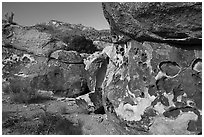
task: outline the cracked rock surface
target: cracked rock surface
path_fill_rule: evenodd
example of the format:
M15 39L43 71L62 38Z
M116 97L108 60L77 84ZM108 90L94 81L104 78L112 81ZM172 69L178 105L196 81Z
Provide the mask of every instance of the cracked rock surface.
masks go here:
M108 2L102 4L104 15L110 25L112 33L116 34L120 33L125 34L134 39L138 41L153 41L162 42L183 43L188 44L193 43L197 43L201 42L202 34L202 4L198 2L182 2L184 3L178 2L171 3L163 2L120 2L122 3L112 2L113 3Z

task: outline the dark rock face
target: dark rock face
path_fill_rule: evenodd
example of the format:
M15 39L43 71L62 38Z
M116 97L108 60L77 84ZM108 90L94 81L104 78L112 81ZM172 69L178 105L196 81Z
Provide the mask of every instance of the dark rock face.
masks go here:
M201 10L201 3L103 3L103 8L104 14L110 25L112 33L119 36L118 41L108 50L105 48L103 53L107 55L109 59L108 63L106 67L107 68L102 85L104 107L109 119L113 122L119 131L124 134L202 134L202 77L201 78L202 70L202 50L201 35L202 31ZM121 34L128 38L124 39L120 39Z
M133 3L103 3L103 7L104 15L111 27L111 31L117 35L121 33L125 34L134 39L138 41L145 41L164 42L183 43L187 44L201 42L202 32L202 3L187 2L183 3L171 3L159 2L155 3L141 2Z

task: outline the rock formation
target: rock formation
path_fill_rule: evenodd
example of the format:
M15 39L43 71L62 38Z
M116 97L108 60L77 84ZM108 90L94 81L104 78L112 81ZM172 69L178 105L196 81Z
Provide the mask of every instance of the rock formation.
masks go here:
M181 3L159 2L150 3L144 2L137 2L135 3L102 3L104 15L110 26L110 30L98 31L92 28L81 25L74 25L53 20L47 23L28 27L24 27L4 21L3 26L3 75L4 83L3 88L9 86L14 89L22 89L26 88L38 90L44 90L56 92L62 92L65 97L75 97L76 104L91 112L103 112L103 107L109 120L113 123L120 134L147 134L164 135L178 134L182 135L187 134L202 134L202 3L190 2Z
M95 39L100 42L104 42L105 36L101 34L108 34L108 31L98 31L93 28L80 25L70 24L57 21L53 20L47 23L37 24L38 25L24 27L12 22L14 13L13 15L12 13L10 18L8 13L6 16L6 20L3 20L2 28L3 62L3 71L4 87L8 86L8 88L14 92L19 92L23 90L30 89L38 91L51 91L55 93L59 93L65 97L76 97L82 94L84 94L90 91L87 85L87 76L88 74L85 69L83 61L84 57L81 56L80 53L84 54L89 53L87 56L91 53L96 52L94 51L103 49L97 49L97 45L92 44Z
M116 126L119 131L123 134L201 134L202 130L202 88L202 66L202 45L201 41L202 37L202 12L201 3L102 3L103 7L104 15L109 23L112 34L117 35L120 41L113 45L106 55L110 58L106 67L107 68L102 85L104 107L109 118Z

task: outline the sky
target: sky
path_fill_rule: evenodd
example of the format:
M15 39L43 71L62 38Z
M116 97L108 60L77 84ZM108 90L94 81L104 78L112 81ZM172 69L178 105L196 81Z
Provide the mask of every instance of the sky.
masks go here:
M16 22L21 25L29 26L34 25L38 23L47 22L51 20L56 20L68 23L75 24L81 24L85 26L92 27L99 30L104 29L108 29L109 27L108 23L103 15L102 7L100 2L3 2L2 5L2 18L4 18L4 15L8 12L14 12L14 22Z

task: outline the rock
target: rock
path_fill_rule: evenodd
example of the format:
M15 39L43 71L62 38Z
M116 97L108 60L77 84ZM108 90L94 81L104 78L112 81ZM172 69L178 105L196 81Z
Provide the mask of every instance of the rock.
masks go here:
M71 24L58 21L54 20L52 20L47 23L43 23L35 25L35 29L36 28L40 31L49 33L51 34L53 38L58 39L62 41L67 44L67 50L74 50L81 53L93 53L96 51L100 50L100 47L96 46L98 45L93 44L93 41L107 42L111 42L111 36L109 30L97 30L91 27L87 27L80 24Z
M96 89L101 88L101 85L103 80L99 80L104 78L103 75L105 72L106 68L103 67L107 66L104 64L107 64L107 55L102 52L95 52L95 53L87 57L88 58L84 60L85 68L87 70L88 74L88 85L90 90L93 91Z
M70 64L82 64L83 62L81 55L77 52L75 51L68 51L62 50L58 50L54 52L50 55L50 58L58 60L61 62L64 62Z
M97 89L88 93L77 97L76 99L76 103L79 107L80 108L86 110L90 115L90 113L101 114L105 114L105 112L102 101L102 93L101 89Z
M98 48L101 52L106 46L108 46L112 45L112 43L101 41L93 41L93 44L97 46L97 50Z
M97 113L101 113L99 114L105 113L104 110L102 102L102 92L101 90L102 84L106 71L107 68L103 68L107 66L107 55L102 52L95 52L95 53L89 56L85 59L84 60L85 68L88 73L87 74L87 82L90 92L84 95L80 96L76 98L77 105L81 107L86 109L90 114L92 112Z
M80 53L80 55L84 61L85 60L89 57L87 56L90 56L90 54L86 53Z
M6 57L3 61L4 66L3 69L3 76L6 80L10 82L10 84L16 88L30 88L34 90L41 90L57 92L62 96L70 97L74 97L89 92L87 85L86 77L86 73L82 59L79 54L74 51L62 51L64 50L57 51L52 54L51 58L40 57L13 49L10 49L10 56Z
M32 62L33 61L33 57L30 56L32 55L27 54L27 52L11 48L8 48L2 47L2 72L3 76L2 74L3 79L5 79L5 80L11 76L12 76L20 71L20 69L24 67L28 62Z
M12 23L6 20L3 20L3 25L2 29L3 35L3 78L14 87L16 88L20 88L19 90L26 88L39 91L51 91L56 92L68 97L75 97L86 93L90 91L87 86L87 71L83 68L85 67L83 61L89 54L87 53L94 53L97 49L93 44L92 40L101 40L109 37L109 30L98 31L93 28L89 28L82 25L77 25L65 23L57 21L51 21L46 24L38 24L34 26L30 26L24 27L17 24ZM82 56L76 51L82 52L84 56ZM18 84L12 85L12 82ZM20 83L25 82L22 84Z
M59 61L55 60L50 60L47 64L43 70L37 70L35 69L32 74L35 73L39 74L33 78L32 83L31 83L33 88L35 88L43 90L52 90L56 92L58 92L62 95L68 97L72 97L77 96L83 93L87 93L88 91L88 89L86 81L86 73L84 69L84 65L82 64L69 64L63 63ZM25 69L24 74L26 75L30 75L29 72L33 72L32 71L32 68L42 68L43 66L40 62L39 64L33 65L30 66L30 68ZM27 73L26 72L27 69L30 71Z
M111 49L114 48L113 45L109 45L111 46L107 46L100 52L96 52L85 59L84 58L85 69L86 69L88 73L88 77L87 79L88 87L92 91L84 95L80 96L76 98L77 105L78 105L83 108L87 108L86 109L89 113L93 112L97 114L105 114L102 102L102 95L103 93L101 89L102 89L103 85L102 86L105 77L104 77L106 73L108 61L109 56L111 56L112 55L108 54Z
M81 24L73 24L62 22L55 20L50 20L49 22L40 24L37 24L36 27L41 28L53 28L50 30L54 30L53 33L56 33L53 36L58 38L62 40L63 40L64 34L68 39L67 38L69 44L69 40L71 40L73 36L84 36L87 40L96 41L112 42L110 31L111 30L97 30L91 27L87 27Z
M201 132L200 122L201 116L200 112L202 111L201 104L202 100L201 95L202 95L201 86L201 77L200 72L193 69L196 63L199 64L197 60L201 61L201 58L197 58L196 53L201 51L201 45L199 49L195 48L194 50L186 50L183 46L179 47L173 45L150 42L145 42L141 43L136 41L131 41L126 44L114 45L115 50L112 50L112 54L106 53L109 58L109 64L107 64L105 78L102 84L103 98L104 107L109 119L115 124L118 129L123 131L128 134L197 134ZM180 114L174 116L174 113L170 113L173 106L175 110L180 110ZM191 121L195 121L194 128L189 128L187 124ZM149 109L152 109L155 113L155 115L150 115ZM193 102L193 106L188 104L189 101ZM183 110L183 108L189 108L189 107L193 109ZM166 115L173 115L173 119ZM183 103L182 107L177 103ZM165 130L160 130L161 126ZM163 123L159 122L160 120L165 122ZM187 130L191 129L191 131Z
M21 51L25 51L29 53L35 54L35 55L48 57L53 51L60 49L64 49L66 46L66 44L61 41L53 39L51 34L43 32L41 32L36 29L32 27L27 27L29 28L19 26L17 25L11 25L11 26L4 28L3 29L3 45L6 47L12 47L21 50Z
M109 120L113 122L117 130L121 131L125 134L184 134L201 134L202 106L202 79L201 75L202 71L201 67L202 61L202 44L201 40L202 38L201 3L162 3L102 3L104 15L110 25L112 34L117 36L116 41L111 50L103 50L109 60L105 68L107 68L102 85L102 96L104 108Z
M139 2L131 3L133 2L113 3L108 2L102 4L104 15L110 25L111 31L115 35L124 34L138 41L168 42L175 43L192 44L201 43L202 39L202 4L199 2L171 3L161 2Z

